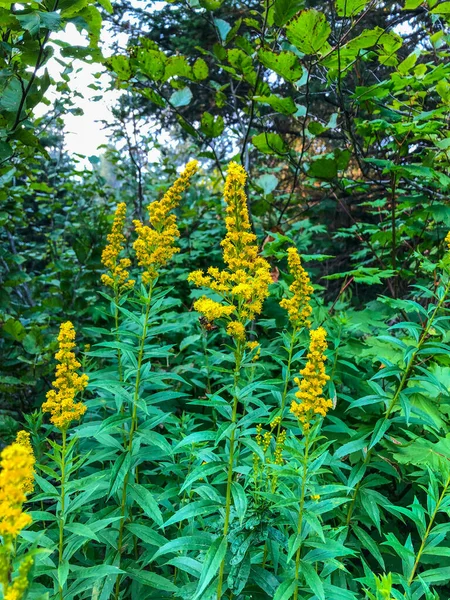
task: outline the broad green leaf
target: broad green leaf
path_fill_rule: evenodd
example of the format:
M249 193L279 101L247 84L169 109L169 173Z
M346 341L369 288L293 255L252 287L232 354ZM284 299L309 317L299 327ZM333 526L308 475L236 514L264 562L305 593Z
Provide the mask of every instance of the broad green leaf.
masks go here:
M252 142L256 148L265 154L284 154L288 151L288 147L280 135L275 133L262 133L252 137Z
M281 583L277 589L275 594L272 600L290 600L297 586L297 580L288 579Z
M276 188L279 182L276 176L272 174L265 174L256 179L256 184L263 189L265 195L271 194Z
M325 594L322 581L316 571L312 565L303 560L300 563L300 571L305 579L307 584L319 600L325 600Z
M231 29L231 27L229 23L222 19L214 19L215 26L216 26L220 36L222 43L226 41L227 36Z
M178 587L169 580L157 574L150 571L144 570L130 569L126 572L131 578L141 583L145 587L150 587L161 591L170 592L178 592Z
M360 13L367 5L369 0L336 0L336 4L337 14L342 17L351 17L356 15Z
M219 537L211 546L206 554L197 588L193 598L193 600L199 600L207 587L218 571L223 559L225 558L227 547L227 541L226 537Z
M207 111L202 115L201 122L201 129L203 133L209 137L214 138L219 137L222 133L224 129L224 122L223 117L219 114L216 118ZM188 337L193 337L192 335Z
M270 105L276 112L287 115L291 115L297 111L297 107L291 96L284 98L274 94L269 95L271 96L254 96L254 100L261 103Z
M201 81L207 78L209 72L208 67L205 61L201 58L197 58L192 68L192 72L194 77L196 81Z
M209 500L198 500L190 503L178 510L165 524L166 527L170 525L181 521L187 519L207 514L210 514L218 510L218 506L216 502Z
M159 525L163 526L163 517L158 505L151 492L142 485L135 483L131 483L129 486L130 495L137 503L147 516L153 520Z
M175 107L181 107L189 105L193 97L191 90L187 86L181 90L175 91L170 97L170 103Z
M303 70L298 57L294 52L286 51L278 53L266 48L261 48L258 53L258 57L260 61L264 66L273 71L288 81L295 82L302 78Z
M311 9L306 11L302 11L299 16L290 21L286 29L286 33L288 40L302 52L305 54L317 54L325 47L328 38L331 32L331 28L326 19L324 14L314 9Z
M305 5L305 0L275 0L273 8L274 12L273 15L275 24L279 27L281 27L284 25L302 9Z

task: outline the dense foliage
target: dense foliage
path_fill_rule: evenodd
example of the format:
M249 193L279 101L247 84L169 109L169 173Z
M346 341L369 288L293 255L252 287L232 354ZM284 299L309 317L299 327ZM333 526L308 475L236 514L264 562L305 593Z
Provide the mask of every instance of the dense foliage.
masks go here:
M164 4L89 0L15 3L0 0L0 245L0 452L0 598L7 600L118 599L243 600L434 600L450 597L450 309L449 107L450 101L449 2L339 0L325 4L292 0L240 3L233 0L194 0ZM107 147L87 161L67 153L62 132L65 114L79 110L70 84L75 59L98 65L100 90L107 84L120 91ZM85 46L70 46L62 32L70 23L86 36ZM53 81L47 69L53 59L65 64L60 81ZM34 109L44 102L49 110L37 119ZM100 43L102 30L112 39L109 49Z

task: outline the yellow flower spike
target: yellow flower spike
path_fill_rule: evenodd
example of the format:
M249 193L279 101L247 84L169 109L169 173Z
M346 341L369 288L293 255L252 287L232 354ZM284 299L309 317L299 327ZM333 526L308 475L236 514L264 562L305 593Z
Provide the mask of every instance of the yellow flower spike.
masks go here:
M447 244L449 250L450 252L450 232L446 235L445 241Z
M237 321L231 321L227 326L226 330L229 335L235 338L240 341L245 341L245 328L243 324L241 322Z
M81 365L76 359L75 354L71 351L75 346L75 331L72 323L69 321L61 325L58 337L59 345L59 350L54 357L59 363L56 368L56 378L53 385L57 390L50 390L47 394L47 400L42 406L43 412L48 412L52 415L50 420L59 430L66 430L72 421L82 417L86 411L86 406L81 402L75 402L76 394L84 390L88 383L88 376L84 374L78 375L76 371Z
M207 320L211 321L222 318L226 316L230 316L234 312L234 307L230 305L229 306L223 305L206 297L202 297L194 303L194 309L204 315Z
M306 366L300 373L302 377L301 379L297 378L295 380L299 388L295 395L300 402L293 401L291 405L291 411L299 420L304 430L308 430L312 421L318 415L324 418L331 407L332 409L332 401L323 397L323 389L329 377L325 372L325 352L327 348L326 335L326 331L322 326L317 329L310 331L310 343Z
M260 354L261 350L259 342L255 341L250 341L246 343L246 348L252 352L253 350L257 350L253 358L252 357L252 362L256 362L260 357Z
M126 239L123 233L126 215L126 203L119 203L116 209L111 232L107 237L108 244L102 252L102 263L107 270L107 274L102 274L101 279L104 285L111 287L118 292L133 288L135 281L129 278L129 271L127 270L131 265L130 259L126 258L119 259L119 255L123 250L125 245Z
M33 467L35 463L35 458L33 450L31 443L30 434L23 430L17 433L15 442L27 450L32 459ZM23 490L25 494L30 493L34 490L34 469L33 469L30 477L25 481L23 486Z
M261 313L263 304L268 295L268 288L272 281L269 263L258 255L256 237L251 230L245 188L247 175L243 167L232 161L229 165L224 190L224 198L226 205L226 217L225 221L227 233L221 244L223 248L223 259L226 267L223 271L211 266L205 275L202 271L193 271L187 279L198 286L205 287L218 294L223 302L215 301L215 311L221 315L215 318L236 316L235 320L230 320L226 332L240 342L245 341L245 321L254 319L256 315ZM194 308L211 320L211 309L208 316L205 311L211 307L203 297L203 304L195 303ZM217 305L221 305L226 312L221 313Z
M309 319L312 313L312 309L310 305L311 296L313 292L313 288L308 275L301 263L300 257L296 248L290 247L288 250L288 264L290 272L295 279L288 289L293 295L289 298L281 299L280 306L288 312L289 319L294 327L310 327L311 323Z
M24 596L29 584L28 577L30 571L33 565L33 560L30 556L26 556L22 561L19 567L19 571L18 575L13 582L11 586L10 584L4 592L4 600L21 600Z
M16 442L15 442L5 448L0 455L0 535L4 538L15 539L22 529L29 525L32 521L30 514L22 512L22 505L26 501L25 488L33 477L34 457L27 448Z
M149 204L147 208L149 215L150 227L137 220L133 221L138 236L133 245L140 266L144 268L143 277L143 282L146 286L159 276L159 269L165 266L179 249L175 247L175 240L180 236L176 221L176 216L170 213L178 206L181 200L181 194L188 188L191 179L198 170L198 162L194 160L188 163L180 176L165 194L161 200Z

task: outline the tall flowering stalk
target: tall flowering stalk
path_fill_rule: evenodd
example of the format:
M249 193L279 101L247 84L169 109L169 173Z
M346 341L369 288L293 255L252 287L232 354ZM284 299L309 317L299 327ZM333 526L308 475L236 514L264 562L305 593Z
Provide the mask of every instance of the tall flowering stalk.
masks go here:
M227 333L234 339L235 347L234 354L235 364L233 378L233 400L231 422L233 426L230 437L223 535L227 536L229 528L231 504L231 495L235 449L236 443L234 426L237 420L238 390L242 362L246 344L246 325L262 312L263 301L267 298L269 285L272 281L269 263L259 255L255 236L251 231L245 189L247 175L244 169L236 163L230 162L224 188L224 198L226 205L226 235L222 243L225 269L210 267L206 274L202 271L191 272L188 279L195 284L210 290L217 299L204 296L195 302L194 308L209 321L224 319ZM225 562L225 558L220 565L217 593L217 599L221 599Z
M303 327L310 328L311 324L310 317L312 313L312 308L310 304L313 290L308 274L302 265L299 253L295 247L290 247L288 250L288 263L289 271L294 280L289 288L291 295L287 298L283 298L280 302L280 306L287 311L292 328L289 334L289 344L286 348L288 356L284 379L284 386L281 401L281 418L278 425L277 435L279 435L281 430L281 425L284 415L291 374L292 359L299 332Z
M4 449L0 456L0 534L3 539L3 543L0 547L0 588L2 588L4 600L21 600L28 587L28 576L34 560L28 555L20 563L18 575L11 581L11 565L15 541L19 533L32 522L31 516L22 510L26 499L26 494L33 490L33 477L35 460L32 448L28 438L26 432L19 432L18 437L15 442Z
M59 535L58 554L59 566L62 562L64 544L65 508L65 492L68 479L67 458L70 450L67 446L67 431L72 421L80 419L86 411L86 406L80 401L76 403L76 396L85 389L88 383L88 377L85 373L80 375L76 372L81 366L73 351L76 345L74 340L76 335L73 324L69 321L61 325L58 337L59 349L55 356L58 363L56 370L56 378L53 384L55 389L48 392L46 401L42 406L43 411L51 414L50 421L62 434L62 446L53 443L56 461L59 462L61 471L60 487ZM62 600L63 596L63 587L59 584L59 595Z
M137 238L133 244L139 266L143 267L142 282L146 289L144 300L142 331L139 340L136 377L131 412L131 422L127 440L125 440L128 452L131 453L134 434L138 426L137 412L141 380L141 370L144 353L144 348L147 335L152 295L160 270L166 266L175 253L180 252L175 243L180 234L176 221L176 215L172 213L178 206L182 198L182 193L189 187L192 178L198 170L198 162L194 160L188 163L180 176L163 196L161 200L150 203L147 208L149 216L149 225L145 225L139 220L133 221L137 234ZM121 518L118 537L118 555L122 554L127 494L130 472L126 472L123 484L121 502ZM115 598L120 596L120 577L116 579Z
M114 295L114 317L115 323L116 341L119 342L119 304L120 296L125 292L133 288L135 281L129 277L129 269L132 261L128 258L120 257L125 247L126 239L123 232L125 224L126 214L126 203L119 203L116 209L111 232L107 237L108 244L104 249L102 253L102 263L106 269L106 273L101 275L101 279L104 285L112 288ZM122 381L121 351L119 347L117 351L118 359L118 364L119 380Z
M311 426L318 418L325 417L328 411L332 406L332 401L323 397L323 389L329 377L325 371L325 353L327 349L326 332L324 328L320 327L310 331L310 342L306 365L304 369L300 371L301 378L295 378L298 390L295 395L298 401L293 401L290 410L298 419L304 434L304 448L299 507L299 513L297 527L297 541L298 545L295 562L295 578L297 584L294 593L294 600L298 599L298 584L302 543L301 537L303 521L305 499L307 491L308 465L312 442L311 435Z

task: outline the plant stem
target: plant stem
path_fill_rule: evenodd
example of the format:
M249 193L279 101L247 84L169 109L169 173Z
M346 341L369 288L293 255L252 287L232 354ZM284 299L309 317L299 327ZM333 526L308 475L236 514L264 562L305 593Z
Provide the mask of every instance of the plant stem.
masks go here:
M141 370L147 333L153 287L151 285L146 300L146 307L145 311L141 339L140 337L137 365L137 371L134 391L130 430L128 438L127 450L131 455L134 434L137 428L137 412L141 379ZM130 471L127 471L124 478L121 501L121 519L119 527L118 544L117 548L119 557L119 565L123 547L123 535L124 531L127 493L127 488L129 481ZM116 582L115 591L115 596L116 600L119 598L120 586L120 579L118 575Z
M447 492L448 488L450 484L450 478L447 478L445 485L434 510L432 514L421 544L414 563L410 576L408 580L408 586L411 586L423 552L428 538L434 523L436 516L443 501Z
M297 528L297 535L301 536L306 490L308 463L310 447L309 429L305 434L305 446L303 460L303 469L301 489L299 508L299 514ZM302 546L300 538L298 549L296 553L295 570L296 587L294 593L293 600L298 600L298 585L301 551Z
M230 437L230 445L228 465L227 484L226 494L225 515L223 534L225 537L228 533L231 504L231 494L233 471L234 454L235 446L235 428L233 426ZM233 387L233 404L231 422L234 426L237 419L238 394L237 390L240 376L240 372L243 352L243 344L238 340L235 353L235 363ZM222 592L223 579L225 564L225 556L220 567L217 591L217 600L221 600Z
M65 508L65 502L66 456L66 444L67 432L64 428L62 432L62 441L61 464L61 504L60 508L59 531L59 547L58 566L60 566L62 562L64 543ZM63 600L63 587L59 583L59 594L60 600Z
M416 348L412 354L394 395L386 410L383 421L385 422L390 416L397 403L401 393L407 383L410 374L413 368L416 357L426 340L438 312L444 303L450 288L450 280L446 285L442 297L437 304L420 338ZM352 517L358 493L361 486L362 478L356 486L352 500L349 506L349 510L347 514L346 524L349 525ZM367 453L364 461L364 465L368 465L370 461L374 447L372 447Z
M278 423L276 438L280 435L282 419L283 419L289 385L291 377L291 371L292 357L295 345L295 343L298 331L297 327L294 327L291 337L290 342L288 353L288 358L285 375L284 387L282 395L281 404L281 419L279 425Z

